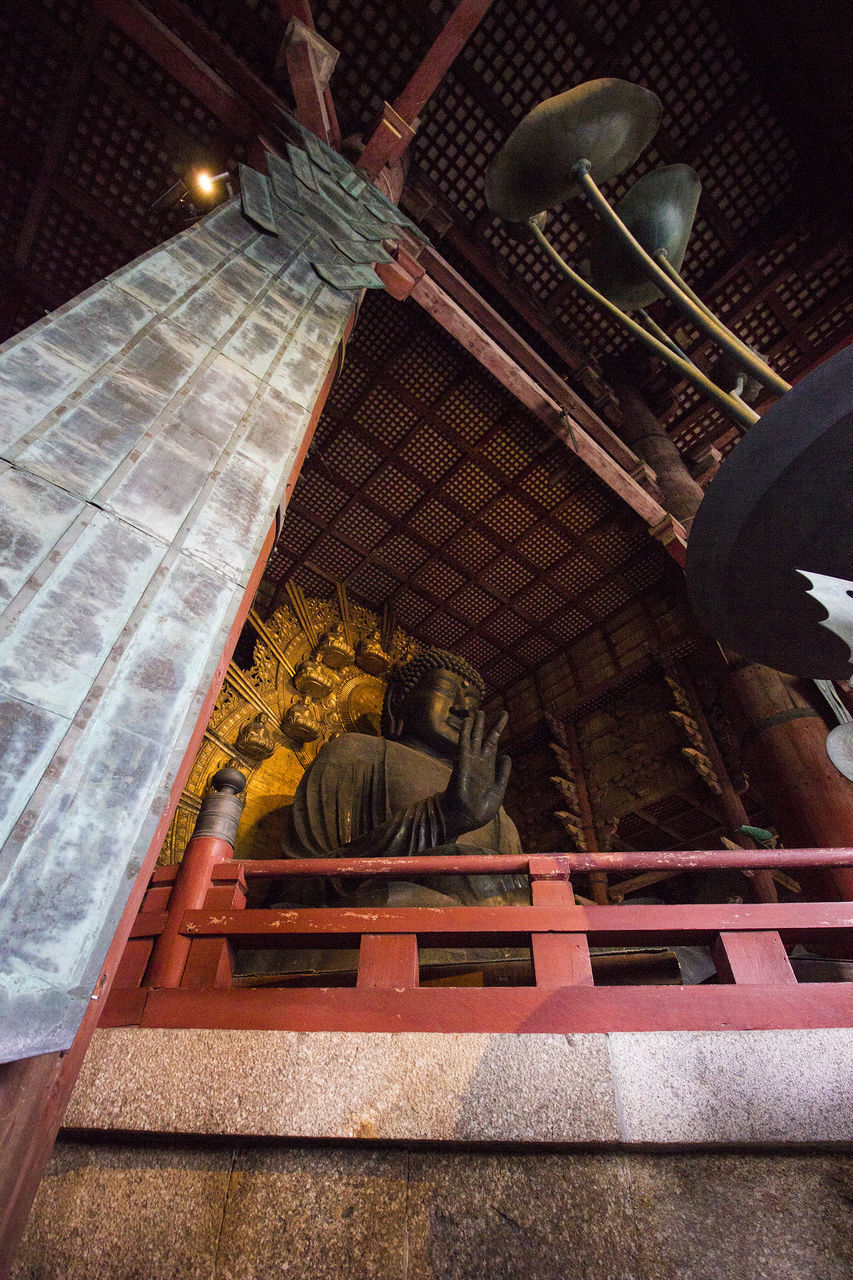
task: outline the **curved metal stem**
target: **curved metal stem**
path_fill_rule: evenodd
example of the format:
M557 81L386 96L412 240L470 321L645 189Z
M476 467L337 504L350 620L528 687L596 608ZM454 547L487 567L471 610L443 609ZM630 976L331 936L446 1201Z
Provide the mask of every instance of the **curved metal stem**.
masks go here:
M588 171L589 161L579 160L574 167L576 181L598 214L619 238L621 243L644 273L655 282L660 291L684 311L696 326L706 334L734 360L768 388L781 395L790 389L790 385L730 334L711 313L692 301L678 283L649 255L611 207Z
M740 338L721 321L710 309L687 283L669 260L665 250L660 250L653 255L654 260L667 274L670 278L695 305L700 309L746 353L754 359L759 359ZM791 390L791 385L782 379L779 375L775 375L786 390ZM772 372L766 362L762 361L766 368Z
M758 415L724 391L689 361L675 354L670 347L651 335L639 324L623 312L577 273L570 266L553 247L537 225L531 221L529 225L534 236L552 259L585 297L642 342L658 356L673 367L713 401L733 420L741 427L751 427L758 419Z
M693 362L680 346L670 337L644 309L638 309L637 314L640 322L647 331L670 348L675 354L693 364Z

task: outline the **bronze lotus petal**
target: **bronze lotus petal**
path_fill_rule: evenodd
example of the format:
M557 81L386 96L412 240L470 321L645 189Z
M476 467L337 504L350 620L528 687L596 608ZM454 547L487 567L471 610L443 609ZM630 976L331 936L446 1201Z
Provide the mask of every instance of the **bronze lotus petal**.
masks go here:
M633 164L657 131L661 113L661 102L653 92L614 77L591 80L542 102L524 117L488 166L485 178L486 204L497 215L511 222L522 222L566 200L576 192L572 168L580 158L590 161L592 177L598 182L612 178Z
M650 172L638 179L615 206L615 212L650 256L663 249L676 271L680 269L689 239L701 189L700 177L690 165L674 164ZM661 297L661 292L630 256L611 228L599 222L592 243L590 255L590 279L600 292L625 311L644 308Z

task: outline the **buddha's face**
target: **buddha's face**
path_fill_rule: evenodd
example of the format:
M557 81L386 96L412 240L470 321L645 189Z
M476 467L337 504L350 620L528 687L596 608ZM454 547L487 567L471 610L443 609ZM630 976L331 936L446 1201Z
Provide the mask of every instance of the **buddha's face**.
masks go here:
M481 696L477 687L458 674L443 668L428 671L414 689L409 692L402 704L402 739L426 749L428 753L454 759L461 729L465 716L477 710L481 704Z

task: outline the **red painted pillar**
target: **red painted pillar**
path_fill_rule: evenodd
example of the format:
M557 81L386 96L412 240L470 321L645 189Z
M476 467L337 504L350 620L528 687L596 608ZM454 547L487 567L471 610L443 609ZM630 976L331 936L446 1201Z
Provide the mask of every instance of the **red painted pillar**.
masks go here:
M835 769L825 752L826 726L799 691L794 678L731 654L726 690L727 713L738 729L744 763L759 788L783 843L789 847L847 847L853 840L853 785ZM607 376L617 393L623 416L619 432L630 446L655 469L664 504L688 530L703 495L670 437L636 388L638 372L624 357L615 357L607 367ZM853 870L837 869L827 874L838 895L853 900ZM732 792L723 796L728 823L745 822L739 798ZM760 897L772 898L769 875L753 882Z
M726 683L727 711L738 729L744 766L754 779L770 811L782 841L788 847L845 847L853 843L853 785L834 768L825 751L826 727L822 719L800 692L795 678L755 663L734 659ZM853 870L839 868L827 873L842 899L853 899Z
M182 859L170 896L166 926L154 945L144 981L143 986L179 988L190 951L191 939L179 932L185 911L202 909L212 882L212 872L216 864L233 858L234 843L243 805L240 794L245 786L245 777L236 768L225 768L218 771L212 778L213 792L204 799L194 831Z

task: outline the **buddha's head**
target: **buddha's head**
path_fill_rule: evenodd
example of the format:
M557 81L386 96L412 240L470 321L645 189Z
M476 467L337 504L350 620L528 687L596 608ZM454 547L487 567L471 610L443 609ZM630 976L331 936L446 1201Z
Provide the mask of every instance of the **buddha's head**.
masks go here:
M483 679L464 658L441 649L426 649L406 663L394 668L389 676L382 713L382 735L441 757L454 759L461 728L466 716L481 707L485 691Z

